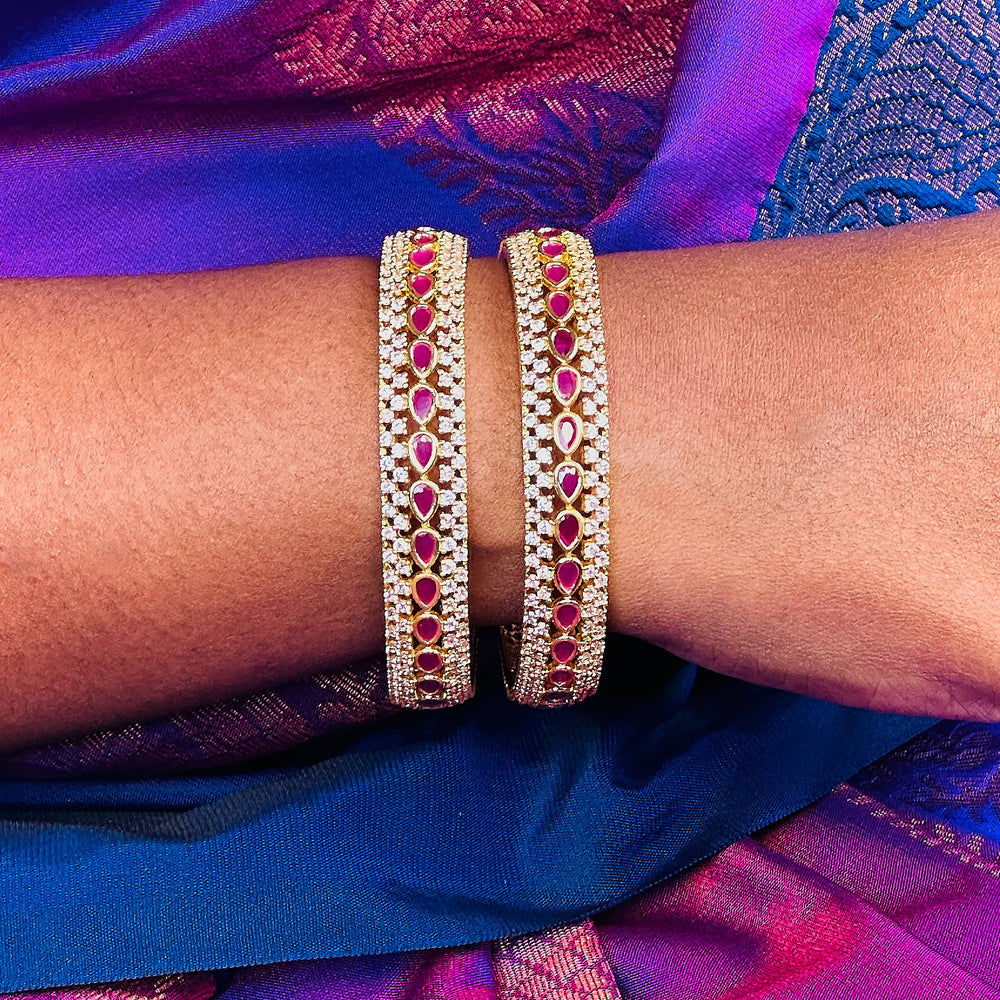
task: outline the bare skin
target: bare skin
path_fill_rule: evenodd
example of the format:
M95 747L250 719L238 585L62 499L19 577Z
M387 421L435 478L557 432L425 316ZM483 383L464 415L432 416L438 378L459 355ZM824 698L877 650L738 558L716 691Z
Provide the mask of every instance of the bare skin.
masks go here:
M611 371L612 531L611 625L733 676L872 708L978 719L1000 719L1000 362L1000 301L994 276L1000 257L1000 215L985 214L876 232L677 251L611 255L599 259ZM170 712L257 689L377 651L382 644L375 383L376 261L340 258L190 275L5 281L0 286L0 323L5 369L0 406L0 498L4 512L0 544L0 748L11 748ZM473 620L482 625L516 619L521 593L521 514L516 356L509 280L502 262L482 258L471 263L467 299L469 505Z

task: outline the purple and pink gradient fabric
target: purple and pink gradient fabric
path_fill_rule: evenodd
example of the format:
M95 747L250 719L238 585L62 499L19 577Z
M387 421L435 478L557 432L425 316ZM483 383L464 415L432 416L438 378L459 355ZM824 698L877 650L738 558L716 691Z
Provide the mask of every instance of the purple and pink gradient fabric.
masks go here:
M600 252L665 248L750 238L766 197L772 212L789 185L776 180L797 143L808 152L825 140L824 120L847 104L846 88L814 94L818 63L858 24L875 55L852 43L823 76L861 80L922 17L946 8L984 36L996 26L975 3L836 3L831 0L570 0L327 2L316 0L112 0L100 5L0 15L0 274L7 276L143 273L236 266L328 254L376 254L383 233L428 221L469 235L474 253L494 254L503 235L541 222L583 229ZM1000 728L943 722L812 805L595 920L529 937L439 951L180 973L148 980L17 995L85 1000L270 1000L289 996L349 1000L432 1000L791 998L1000 998ZM392 715L377 661L310 677L276 690L150 723L23 752L4 761L5 773L22 775L158 774L253 760ZM812 94L809 131L799 131Z

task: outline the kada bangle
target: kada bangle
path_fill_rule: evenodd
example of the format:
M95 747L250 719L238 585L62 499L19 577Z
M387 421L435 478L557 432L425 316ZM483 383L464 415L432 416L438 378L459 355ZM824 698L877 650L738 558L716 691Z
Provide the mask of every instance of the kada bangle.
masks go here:
M609 546L609 425L606 359L596 264L590 243L583 236L568 231L546 228L520 232L503 241L514 289L520 356L525 534L525 586L522 624L501 630L508 695L521 703L546 706L571 705L596 691L603 659L607 621Z
M473 694L468 606L468 534L466 484L464 363L464 286L468 249L465 238L426 226L385 237L382 248L379 288L379 377L383 582L389 695L395 704L413 708L450 706L466 700Z

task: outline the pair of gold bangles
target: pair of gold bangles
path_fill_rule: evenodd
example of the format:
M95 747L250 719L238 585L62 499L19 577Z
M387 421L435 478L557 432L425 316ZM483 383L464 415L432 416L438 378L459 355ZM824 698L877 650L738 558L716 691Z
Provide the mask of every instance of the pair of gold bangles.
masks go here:
M500 631L508 696L525 704L552 707L576 703L596 690L603 658L607 618L609 546L608 419L607 370L596 266L590 242L581 235L561 229L542 228L520 232L502 241L513 283L520 353L525 575L523 620ZM468 542L465 412L464 289L469 246L463 237L428 226L387 235L382 246L379 282L379 392L383 575L389 696L396 705L414 708L451 706L473 694L472 653L468 606Z

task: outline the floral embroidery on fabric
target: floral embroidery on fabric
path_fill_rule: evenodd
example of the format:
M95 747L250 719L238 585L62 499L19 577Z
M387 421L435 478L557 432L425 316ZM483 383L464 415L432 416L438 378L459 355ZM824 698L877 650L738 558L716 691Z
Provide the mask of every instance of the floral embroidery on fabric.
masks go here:
M961 822L994 823L1000 821L1000 726L963 722L943 722L861 771L852 781L853 785L866 794L892 799L893 803L935 815L948 815Z
M349 98L354 110L372 119L379 143L399 151L408 164L480 211L484 223L512 232L540 220L580 228L610 204L620 189L648 163L657 149L678 38L690 0L639 0L635 3L508 0L500 12L491 2L408 1L389 4L335 5L312 16L305 25L283 36L275 56L282 66L314 96Z

